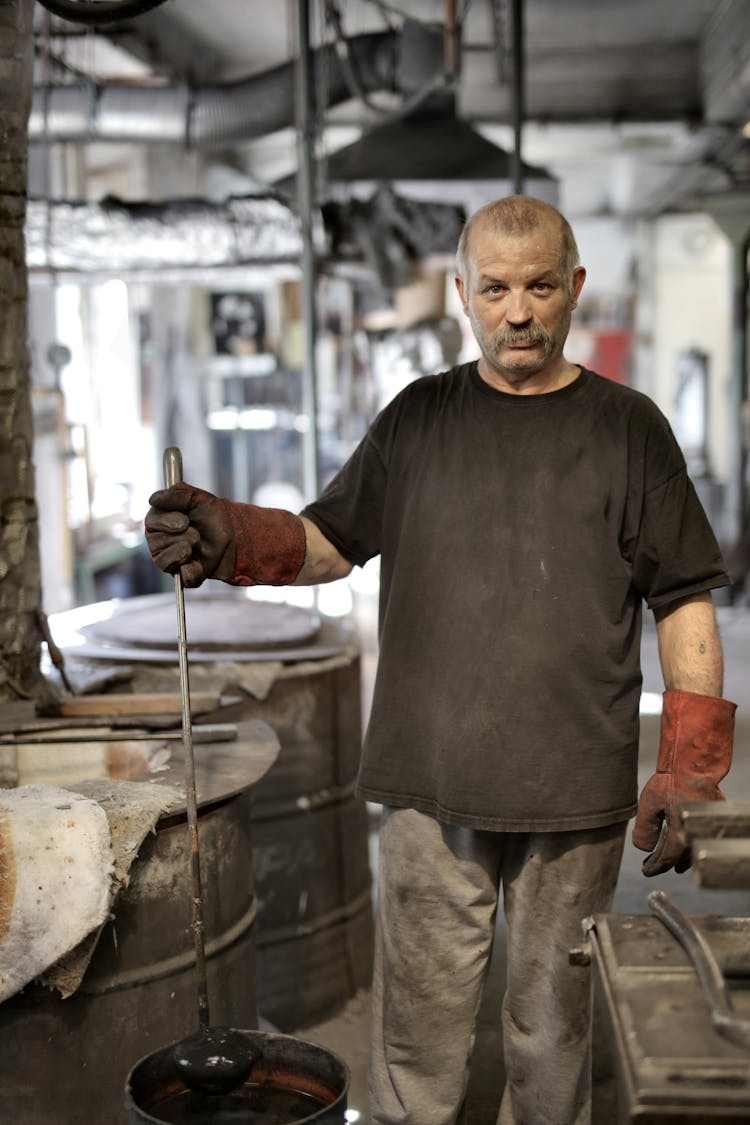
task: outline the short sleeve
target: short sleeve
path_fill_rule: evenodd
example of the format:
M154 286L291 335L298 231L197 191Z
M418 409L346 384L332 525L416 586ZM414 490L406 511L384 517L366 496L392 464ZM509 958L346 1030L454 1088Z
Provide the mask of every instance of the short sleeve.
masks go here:
M683 466L665 481L645 494L640 527L633 560L633 584L652 609L689 595L728 585L730 581L716 538L686 470Z
M386 469L372 428L351 456L325 489L319 498L304 508L300 514L314 522L324 536L348 561L360 566L380 552L386 484Z
M407 385L378 413L358 447L317 500L308 505L301 514L315 523L321 532L348 561L360 566L383 551L384 537L398 535L398 511L403 494L403 483L409 461L416 456L425 427L433 424L435 408L434 401L444 382L442 376L424 376ZM465 368L456 368L460 374Z

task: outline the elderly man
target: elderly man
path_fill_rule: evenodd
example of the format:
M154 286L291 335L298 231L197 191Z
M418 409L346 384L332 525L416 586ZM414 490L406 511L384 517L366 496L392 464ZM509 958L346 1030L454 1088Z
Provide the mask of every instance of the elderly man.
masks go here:
M240 585L326 582L381 554L380 656L359 778L359 793L382 806L370 1076L371 1125L448 1125L460 1118L478 1008L491 950L500 891L507 925L508 977L502 1013L507 1083L499 1118L502 1125L584 1125L590 1118L588 977L585 969L567 963L584 916L611 908L629 818L636 812L642 601L655 613L666 690L658 768L641 795L633 842L649 853L648 874L689 863L675 810L682 801L716 799L731 759L734 705L722 698L722 655L710 590L728 583L720 553L666 419L646 397L567 361L563 347L585 278L570 226L554 208L532 198L510 197L488 204L470 219L459 242L456 284L482 358L409 385L378 415L362 442L320 498L299 515L222 500L185 483L156 493L145 525L156 565L196 586L209 577Z

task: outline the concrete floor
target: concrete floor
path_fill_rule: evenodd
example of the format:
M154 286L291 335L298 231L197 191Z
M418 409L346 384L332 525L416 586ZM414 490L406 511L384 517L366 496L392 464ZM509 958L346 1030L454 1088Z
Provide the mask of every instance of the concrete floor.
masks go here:
M503 920L499 917L490 972L480 1012L478 1034L470 1072L468 1099L469 1125L494 1125L504 1081L499 1014L505 971L505 937ZM613 908L614 913L649 913L646 898L650 891L662 888L685 914L739 916L750 916L750 890L739 892L708 891L698 887L689 872L679 877L672 872L647 880L641 874L642 855L628 841ZM725 696L738 704L737 722L733 768L722 787L729 800L750 800L750 608L719 607L718 612L725 654ZM329 1021L297 1031L298 1036L318 1042L341 1055L351 1070L349 1107L360 1114L359 1121L364 1122L369 1012L369 993L361 992ZM656 635L650 613L644 623L642 654L644 692L660 694L663 688L658 661ZM372 606L363 604L358 615L363 646L363 685L365 713L374 663ZM642 715L640 786L653 771L658 743L659 716ZM609 1122L596 1122L592 1125L613 1125ZM374 828L373 851L375 855L376 832Z

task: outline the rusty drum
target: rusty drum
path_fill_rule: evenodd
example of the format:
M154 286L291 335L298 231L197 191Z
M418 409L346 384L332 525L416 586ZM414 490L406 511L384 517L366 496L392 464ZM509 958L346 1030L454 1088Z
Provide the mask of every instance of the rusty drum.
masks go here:
M187 630L190 641L191 683L195 689L235 696L233 704L208 718L221 721L260 719L274 730L281 746L276 762L253 791L252 835L258 914L256 930L258 1007L260 1016L280 1032L295 1031L332 1014L371 980L373 925L367 807L353 794L361 745L360 659L358 646L346 624L299 607L253 600L243 592L220 586L219 591L186 591ZM89 666L98 661L128 665L133 691L175 691L178 675L172 599L167 595L155 595L102 604L102 619L81 627L77 646L65 655Z
M0 1005L0 1120L20 1125L123 1125L123 1091L128 1071L144 1054L194 1031L198 1025L193 939L191 929L189 849L184 806L177 805L159 818L154 833L146 837L113 906L114 919L105 925L79 988L67 999L35 982ZM257 1002L255 982L255 938L257 899L253 883L249 809L252 784L268 769L279 748L273 733L262 723L239 724L237 741L196 746L201 857L204 876L207 971L212 1021L240 1027L257 1027ZM43 768L18 783L42 782L75 788L75 744L64 747L63 780ZM181 747L172 746L170 762L156 777L140 776L137 765L125 772L127 779L157 782L160 776L177 789L183 774ZM121 748L110 756L123 770L124 753ZM33 747L28 747L25 761L33 757Z

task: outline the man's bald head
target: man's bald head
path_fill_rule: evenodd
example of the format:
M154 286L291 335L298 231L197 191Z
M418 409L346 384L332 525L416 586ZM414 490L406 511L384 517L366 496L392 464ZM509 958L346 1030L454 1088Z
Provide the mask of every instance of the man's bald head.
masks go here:
M573 280L573 272L579 264L579 254L574 235L569 223L557 209L541 200L521 195L513 195L490 202L473 214L465 224L458 245L456 257L457 272L462 278L466 278L473 238L485 231L493 235L501 235L509 238L520 237L546 230L557 234L559 241L560 265L565 284L570 290Z

